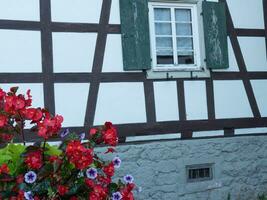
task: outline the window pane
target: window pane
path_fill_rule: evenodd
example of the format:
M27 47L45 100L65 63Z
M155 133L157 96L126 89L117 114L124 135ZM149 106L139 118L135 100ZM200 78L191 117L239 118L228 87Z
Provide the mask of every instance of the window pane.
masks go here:
M176 34L179 35L192 35L192 24L190 23L176 23Z
M157 37L156 40L156 46L157 64L174 64L173 57L173 52L172 37Z
M192 37L177 37L177 49L180 50L193 50L193 41Z
M171 24L169 23L155 23L155 29L156 35L171 35L172 33L171 28Z
M157 64L174 64L173 57L173 55L157 55Z
M178 53L178 64L194 64L194 55L193 51L180 51L176 52Z
M170 37L157 37L156 40L156 47L157 49L159 48L163 48L161 47L166 48L173 49L172 42L172 38Z
M171 13L169 8L155 8L154 10L155 20L160 21L171 21Z
M175 9L175 20L177 21L181 21L179 22L184 21L182 22L187 21L185 22L191 21L191 10L189 9Z
M173 57L173 53L172 49L159 49L159 51L158 49L156 53L157 55L157 64L174 64Z

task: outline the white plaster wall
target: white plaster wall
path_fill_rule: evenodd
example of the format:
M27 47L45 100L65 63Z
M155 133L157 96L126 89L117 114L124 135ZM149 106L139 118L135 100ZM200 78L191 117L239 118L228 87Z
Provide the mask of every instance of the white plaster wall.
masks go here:
M70 0L51 0L51 7L52 21L59 22L70 22L91 23L99 23L100 14L101 12L102 0L74 0L76 1Z
M121 34L108 34L107 39L104 57L103 66L102 72L123 72L123 64L122 49Z
M211 137L218 136L222 136L224 135L224 131L222 130L214 130L212 131L199 131L193 132L193 136L191 136L195 138L200 137Z
M9 72L13 73L14 72L42 72L41 46L40 31L31 31L9 30L0 30L0 73Z
M53 58L54 72L91 72L93 63L95 49L97 33L53 33Z
M213 70L211 71L218 72L235 72L239 71L239 70L236 59L233 49L231 42L229 37L227 37L228 51L229 64L229 68L225 69L221 69Z
M185 81L184 84L185 95L186 113L186 119L189 120L206 119L208 118L207 109L206 90L206 86L204 81Z
M102 125L106 121L111 121L115 124L135 123L139 123L146 122L146 112L145 105L144 90L143 83L135 82L122 82L120 83L101 83L99 91L94 122L94 125Z
M238 37L238 39L241 49L244 59L247 69L247 71L267 71L267 66L266 49L265 38L263 37Z
M178 102L177 95L177 91L176 82L174 81L168 81L164 82L154 82L154 94L155 98L156 116L156 120L159 121L166 121L179 120Z
M235 133L236 135L249 134L254 134L267 133L267 127L259 127L257 128L249 128L235 129Z
M40 20L39 7L39 0L1 0L0 3L0 19L15 20L23 20L34 21L38 21Z
M56 113L61 115L65 118L64 119L62 126L64 127L69 126L84 126L85 115L87 103L87 99L89 91L89 84L87 83L58 83L54 85L55 91L55 99Z
M260 113L262 117L267 117L267 80L252 80L251 82L254 93Z
M253 116L249 103L245 90L243 83L241 80L232 80L230 81L214 81L214 92L215 114L217 119L224 118L236 118L253 117Z
M235 28L248 28L263 29L264 27L263 6L262 0L227 0L227 1L234 25Z
M119 0L112 0L111 9L109 24L120 24L120 11L119 4Z
M181 134L179 133L172 133L168 134L156 134L144 136L132 136L126 137L126 142L143 141L160 140L166 140L175 139L179 139L181 138Z

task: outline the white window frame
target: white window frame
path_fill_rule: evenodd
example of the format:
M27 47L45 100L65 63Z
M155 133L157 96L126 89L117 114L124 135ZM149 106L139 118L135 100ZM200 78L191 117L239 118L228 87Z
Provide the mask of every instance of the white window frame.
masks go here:
M199 29L197 13L197 5L192 3L171 3L153 2L149 2L149 17L150 39L151 46L152 66L152 70L160 72L161 71L203 71L203 67L201 66L200 49ZM174 8L191 9L192 25L193 40L194 60L195 64L157 64L156 47L155 23L154 20L154 8L170 8L171 10L171 19L175 19L174 12ZM174 20L171 21L172 27L172 32L173 50L175 53L174 59L174 63L178 63L177 60L176 34L176 29Z

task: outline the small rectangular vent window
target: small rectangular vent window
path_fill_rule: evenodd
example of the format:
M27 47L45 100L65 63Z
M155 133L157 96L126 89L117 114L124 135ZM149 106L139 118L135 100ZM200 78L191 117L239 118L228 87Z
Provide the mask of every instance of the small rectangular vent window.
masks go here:
M213 177L213 165L211 164L203 164L199 165L191 165L186 167L187 175L187 181L190 182L203 181L207 180L211 180Z

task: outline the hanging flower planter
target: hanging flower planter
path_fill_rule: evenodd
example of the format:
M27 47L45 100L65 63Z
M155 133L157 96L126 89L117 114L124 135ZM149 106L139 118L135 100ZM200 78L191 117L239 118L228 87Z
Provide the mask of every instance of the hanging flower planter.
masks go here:
M65 199L76 200L80 199L99 200L134 200L132 191L135 187L132 175L126 175L123 179L116 182L112 182L112 178L116 169L120 167L121 161L119 157L115 157L110 161L103 160L93 151L96 145L103 144L108 146L105 154L113 153L118 142L117 131L112 122L106 122L104 126L97 128L93 128L87 133L77 134L71 132L67 129L60 133L61 125L63 121L63 117L59 115L52 116L48 111L44 109L31 107L32 97L28 89L27 95L17 94L18 87L13 87L7 93L0 89L0 143L3 147L0 150L0 200L9 199L20 200L25 199L29 200L48 199ZM31 132L37 135L43 140L30 145L26 145L24 129L28 120L32 125ZM61 138L60 144L57 146L48 145L47 140L54 137ZM23 144L13 144L13 138L17 135L22 138Z

